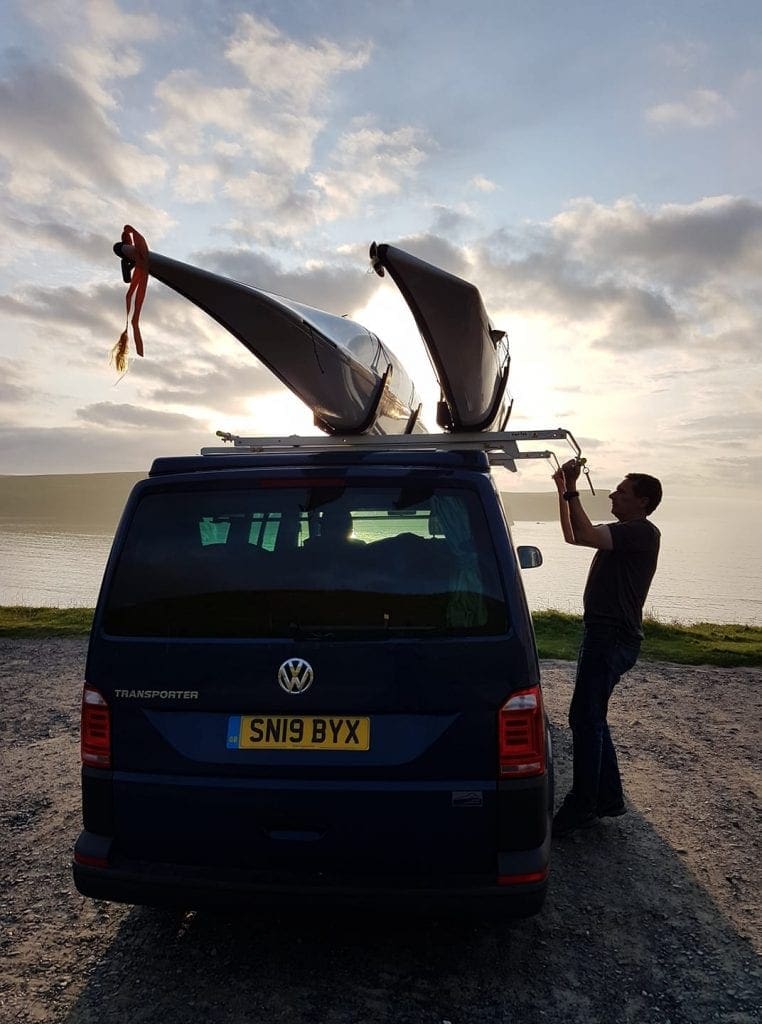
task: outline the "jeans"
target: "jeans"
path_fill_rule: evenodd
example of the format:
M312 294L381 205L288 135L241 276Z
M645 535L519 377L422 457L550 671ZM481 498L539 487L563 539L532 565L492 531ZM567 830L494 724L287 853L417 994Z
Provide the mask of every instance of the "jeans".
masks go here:
M596 813L596 808L618 804L624 800L617 759L607 723L608 702L615 686L623 674L635 665L640 651L640 643L622 635L615 627L590 627L585 629L579 651L574 692L569 713L569 721L573 737L573 783L572 792L575 803L582 813Z

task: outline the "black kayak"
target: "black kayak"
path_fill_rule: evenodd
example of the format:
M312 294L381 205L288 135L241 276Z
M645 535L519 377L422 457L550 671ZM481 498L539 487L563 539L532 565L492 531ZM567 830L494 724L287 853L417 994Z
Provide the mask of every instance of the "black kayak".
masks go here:
M388 271L412 312L427 348L442 391L438 422L444 429L460 432L486 431L505 428L510 412L507 388L510 360L505 332L495 329L487 314L478 289L473 285L394 246L373 242L370 251L371 264L381 277Z
M313 410L316 426L332 434L396 434L426 431L418 421L420 403L413 383L396 356L371 332L356 322L293 301L149 251L147 268L150 275L200 307L232 334L280 380ZM113 249L123 261L123 270L127 279L135 256L134 246L118 242Z

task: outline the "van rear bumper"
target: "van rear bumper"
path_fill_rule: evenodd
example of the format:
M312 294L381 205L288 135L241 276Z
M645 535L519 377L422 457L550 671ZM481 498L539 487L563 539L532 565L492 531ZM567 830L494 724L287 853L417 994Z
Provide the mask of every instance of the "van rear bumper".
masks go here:
M112 839L83 831L77 841L73 866L74 883L81 894L96 899L138 905L179 907L185 909L238 909L255 904L261 906L286 906L290 901L373 906L396 910L429 909L463 911L512 917L527 917L540 911L547 891L550 844L550 827L543 847L528 851L504 853L499 856L499 874L502 879L530 876L528 880L498 884L498 876L492 881L484 877L442 876L433 885L431 876L311 875L128 860L112 853Z

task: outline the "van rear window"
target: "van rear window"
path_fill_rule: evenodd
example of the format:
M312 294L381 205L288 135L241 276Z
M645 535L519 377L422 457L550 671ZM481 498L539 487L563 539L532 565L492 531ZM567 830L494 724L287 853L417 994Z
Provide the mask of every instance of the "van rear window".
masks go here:
M483 508L475 491L427 486L345 486L335 481L313 486L268 480L266 484L245 489L165 491L145 495L137 506L107 594L104 629L113 635L177 637L330 637L445 635L494 635L507 630L506 607Z

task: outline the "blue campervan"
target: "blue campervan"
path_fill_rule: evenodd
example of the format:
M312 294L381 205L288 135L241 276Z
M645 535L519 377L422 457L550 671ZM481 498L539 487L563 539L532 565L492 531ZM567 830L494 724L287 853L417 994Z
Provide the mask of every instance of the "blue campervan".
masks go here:
M552 755L533 632L518 564L538 564L537 549L515 550L486 452L479 448L419 450L411 437L408 449L367 438L362 446L270 450L159 459L131 494L115 538L93 622L82 702L82 831L76 843L73 874L80 893L99 899L190 908L311 899L471 905L523 916L540 910L547 887L553 795Z

